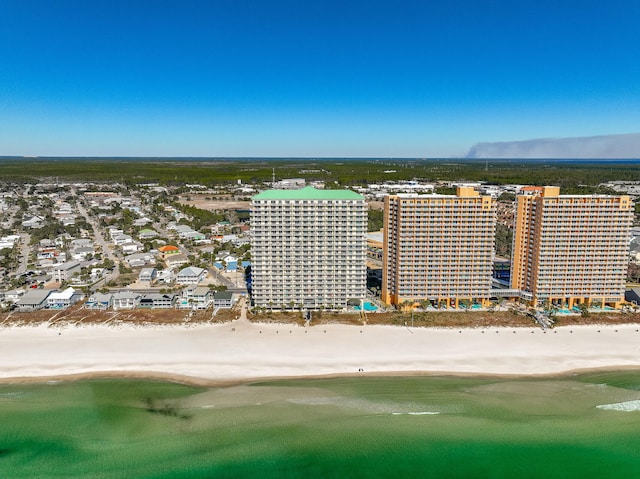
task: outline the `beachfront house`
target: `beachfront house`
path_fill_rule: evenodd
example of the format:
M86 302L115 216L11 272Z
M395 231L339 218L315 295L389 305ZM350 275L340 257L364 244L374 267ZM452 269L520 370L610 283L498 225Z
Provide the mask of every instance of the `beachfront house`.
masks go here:
M192 286L185 289L182 294L182 299L180 305L181 308L206 309L212 305L213 301L213 291L206 287L200 286Z
M96 310L105 310L111 308L113 303L113 295L110 293L105 294L97 292L90 296L88 300L85 304L85 309Z
M25 312L36 311L42 309L47 305L46 300L50 293L50 290L36 289L30 289L17 301L16 306L17 311L21 312Z
M173 308L176 300L176 294L171 294L149 293L143 295L140 300L138 307L142 309L168 309Z
M234 303L234 294L229 291L216 291L213 297L214 308L231 308Z
M132 309L136 308L140 301L141 295L137 293L129 291L124 291L113 294L113 309L116 310L128 309Z
M50 309L65 309L69 307L74 304L82 298L82 294L70 287L62 291L56 291L51 293L47 298L47 307Z

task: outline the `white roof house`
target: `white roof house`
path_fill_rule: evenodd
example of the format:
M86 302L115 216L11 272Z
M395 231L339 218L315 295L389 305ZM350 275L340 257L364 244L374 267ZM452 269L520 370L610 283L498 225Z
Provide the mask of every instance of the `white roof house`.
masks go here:
M197 284L201 281L206 277L207 271L202 268L192 266L183 269L177 274L176 281L179 284L187 285L188 284Z
M78 301L82 295L71 287L59 292L52 292L47 298L47 307L50 309L64 309L70 306Z

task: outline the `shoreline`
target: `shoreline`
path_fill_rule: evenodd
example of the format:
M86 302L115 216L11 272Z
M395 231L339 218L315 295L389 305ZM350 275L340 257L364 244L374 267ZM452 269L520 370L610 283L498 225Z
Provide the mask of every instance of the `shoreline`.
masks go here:
M255 384L263 382L282 381L314 380L352 378L415 378L419 377L430 378L466 378L489 379L552 379L569 378L573 376L597 373L611 373L627 371L640 371L640 365L610 366L577 369L553 373L529 374L508 374L492 373L432 371L393 371L370 373L339 373L319 375L287 376L261 377L231 380L218 380L149 371L100 371L70 374L61 376L45 376L0 378L0 386L31 384L53 384L98 380L135 380L169 382L192 387L215 388L222 388Z
M129 378L169 381L203 387L228 386L266 381L344 377L421 376L497 377L505 378L554 377L593 372L640 369L640 326L636 324L563 326L544 332L538 328L493 327L489 328L410 328L402 326L360 326L332 324L308 327L286 324L255 324L242 319L230 323L187 326L88 326L50 325L7 327L0 329L0 351L4 352L0 367L0 384L38 383L92 379Z

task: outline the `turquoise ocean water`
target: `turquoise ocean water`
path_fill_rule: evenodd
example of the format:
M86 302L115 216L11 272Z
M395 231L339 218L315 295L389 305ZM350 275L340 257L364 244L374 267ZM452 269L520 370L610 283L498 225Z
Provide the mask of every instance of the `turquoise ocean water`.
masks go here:
M267 478L332 477L607 478L640 477L640 372L592 373L554 379L513 379L438 377L368 377L264 382L223 388L199 388L164 382L128 380L97 380L40 384L0 385L0 478L168 478L251 477Z

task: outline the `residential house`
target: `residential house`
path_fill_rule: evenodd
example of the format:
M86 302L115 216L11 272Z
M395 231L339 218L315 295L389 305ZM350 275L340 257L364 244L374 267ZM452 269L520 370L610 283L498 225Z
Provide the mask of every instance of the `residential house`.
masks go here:
M44 225L44 218L36 215L22 222L22 226L25 228L38 229L43 227Z
M51 272L53 281L60 282L69 281L75 273L79 274L81 270L81 264L77 261L72 261L65 263L54 265Z
M234 294L229 291L217 291L213 296L213 302L214 308L231 308L234 303Z
M152 220L146 217L142 217L137 219L133 222L134 227L135 226L139 226L138 227L144 226L150 223L152 223Z
M164 261L167 267L174 267L182 265L189 263L189 259L188 258L185 254L180 253L178 254L171 255L166 257Z
M170 256L181 254L179 249L177 246L173 245L166 245L159 248L158 249L159 255L160 253L160 258L161 260L165 260Z
M177 234L180 238L184 238L185 236L183 235L193 232L193 230L190 226L186 225L176 225L174 229Z
M120 245L123 254L134 254L142 250L143 248L142 244L138 242L134 241L132 241L127 243Z
M83 238L79 238L81 239L75 239L70 242L69 246L73 249L83 247L91 247L93 246L93 242L89 239Z
M91 296L85 304L85 309L98 310L105 310L111 308L113 304L113 295L110 293L105 294L96 292Z
M151 229L144 229L140 231L138 236L140 240L147 240L155 238L159 236L159 233Z
M122 246L134 242L133 238L129 235L123 234L119 234L117 235L113 235L112 238L113 243L117 246Z
M65 309L74 304L82 297L82 293L78 292L71 287L70 287L60 292L56 291L51 293L47 298L47 307L50 309Z
M106 273L106 272L105 268L91 268L90 273L90 277L92 282L94 282L103 277Z
M123 235L124 233L124 231L115 227L109 227L108 230L109 234L112 239L116 236Z
M206 235L200 232L194 231L190 231L181 236L182 238L196 241L200 241L206 239Z
M16 303L17 311L24 312L34 311L42 309L46 306L46 300L50 293L50 290L38 289L29 289Z
M0 250L7 248L13 248L16 243L20 240L20 235L8 235L1 238L0 239Z
M148 294L144 294L141 298L138 307L146 309L168 309L173 308L176 300L176 294L168 294L150 293Z
M137 267L144 266L150 264L155 264L156 260L154 255L150 252L145 252L141 253L137 253L125 256L125 260L130 267Z
M167 284L173 283L175 280L175 273L170 269L166 269L164 270L160 270L156 272L156 283L160 283Z
M198 286L192 286L185 289L182 294L182 298L179 304L179 308L200 309L207 309L213 304L213 291L206 287Z
M156 278L157 274L157 270L154 268L144 268L140 271L139 278L139 282L145 282L150 283Z
M140 301L141 295L137 293L129 291L121 291L123 292L118 292L113 295L113 310L132 309L136 308Z
M4 302L9 303L15 303L26 293L26 289L20 288L19 289L15 289L7 291L4 292Z
M176 282L181 285L196 284L200 283L206 276L207 272L205 269L191 266L183 269L177 274L176 278Z
M88 256L92 256L96 253L94 249L91 245L91 247L79 247L74 249L71 254L72 259L79 261L86 260Z

